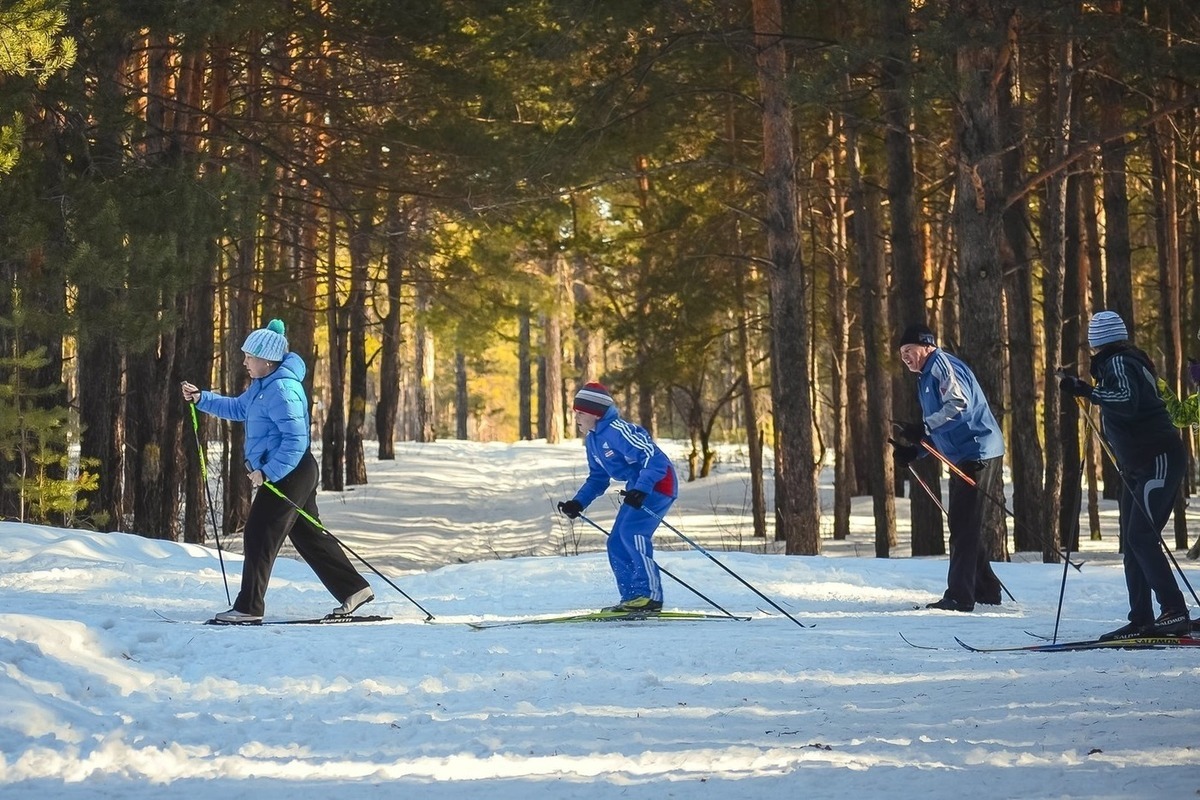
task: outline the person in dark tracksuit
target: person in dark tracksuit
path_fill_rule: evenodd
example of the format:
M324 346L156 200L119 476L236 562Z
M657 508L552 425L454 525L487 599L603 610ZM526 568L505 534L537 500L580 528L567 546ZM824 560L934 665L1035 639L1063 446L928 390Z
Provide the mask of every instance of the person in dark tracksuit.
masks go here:
M991 492L1001 475L1004 446L1002 432L972 371L963 361L937 347L933 332L923 324L913 324L904 330L899 343L900 358L907 368L918 375L918 395L924 421L906 425L904 435L912 444L895 446L895 459L903 467L928 453L918 443L925 439L978 486L972 486L952 471L950 477L948 517L950 555L946 591L941 599L928 604L927 608L965 612L973 611L976 604L1000 605L1002 585L991 568L989 554L982 541L985 492Z
M607 552L620 596L620 603L604 610L656 612L663 608L663 595L659 569L653 559L652 537L660 521L642 509L650 509L659 517L664 516L677 497L678 487L675 470L668 456L654 443L646 430L620 417L609 392L602 384L593 382L581 388L575 396L573 408L578 429L584 434L589 474L573 498L558 504L558 509L570 518L577 518L590 503L605 492L613 478L627 483L624 498L607 541Z
M1095 313L1089 322L1088 339L1093 352L1090 369L1095 385L1066 374L1059 381L1064 392L1087 400L1099 407L1103 433L1113 454L1123 482L1119 503L1119 528L1124 552L1123 563L1129 598L1128 624L1100 636L1103 641L1147 635L1183 635L1192 629L1187 605L1164 552L1161 533L1170 516L1187 465L1183 442L1172 421L1157 387L1155 369L1148 355L1130 343L1126 325L1117 313L1105 310ZM1153 614L1152 593L1157 599L1162 613L1156 618Z
M244 452L249 481L258 488L267 480L314 519L318 516L316 501L319 468L309 449L310 441L308 404L302 383L307 370L301 357L289 352L282 321L273 319L266 328L251 331L243 346L244 362L252 380L247 390L237 397L226 397L210 391L202 391L188 381L182 384L183 397L201 411L225 419L243 421L246 427ZM240 591L231 610L217 614L213 621L228 624L251 624L261 622L265 608L264 599L273 565L285 538L290 538L299 553L341 605L331 613L345 616L375 598L369 585L351 564L335 539L300 516L293 506L273 492L260 489L255 496L244 530L244 562Z

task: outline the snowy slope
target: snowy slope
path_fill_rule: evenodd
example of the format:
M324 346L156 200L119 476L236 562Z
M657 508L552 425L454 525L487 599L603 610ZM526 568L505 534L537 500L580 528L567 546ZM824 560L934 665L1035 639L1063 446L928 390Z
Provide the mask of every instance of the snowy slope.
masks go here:
M0 798L460 798L895 798L1190 797L1200 790L1200 662L1195 651L1099 652L1060 654L972 654L954 646L954 635L978 644L1022 644L1053 631L1062 567L1037 563L998 564L997 573L1020 602L969 616L913 609L944 589L945 559L846 557L872 553L868 498L856 500L856 534L821 557L781 557L752 544L744 514L746 483L732 451L717 479L688 485L670 519L734 571L813 628L798 628L707 558L660 531L660 564L729 610L752 613L755 620L472 629L461 623L591 609L616 599L599 534L568 526L549 510L583 479L579 445L449 443L399 446L397 463L371 463L371 485L319 499L328 526L435 615L432 623L378 577L366 572L379 598L363 610L395 617L388 623L331 627L212 628L198 623L227 606L216 550L118 534L97 534L0 522L0 778ZM1125 589L1111 536L1089 547L1083 572L1068 574L1061 638L1086 638L1123 622ZM269 618L320 616L336 604L302 562L282 558L267 597ZM708 611L705 603L668 579L667 606ZM611 523L615 498L603 498L590 510L601 524ZM225 564L236 581L241 557L226 551ZM943 649L922 651L904 644L898 634ZM1182 561L1196 585L1196 563Z

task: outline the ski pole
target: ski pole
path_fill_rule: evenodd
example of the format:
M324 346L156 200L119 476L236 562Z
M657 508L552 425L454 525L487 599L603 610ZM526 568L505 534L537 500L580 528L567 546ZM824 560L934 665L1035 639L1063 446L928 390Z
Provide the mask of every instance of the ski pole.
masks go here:
M949 513L930 487L919 475L913 467L911 463L906 465L908 471L939 509L948 521L949 519ZM1017 602L1012 594L1007 588L1005 584L997 577L996 579L1002 589L1009 597L1011 602ZM889 439L889 443L896 444L893 440Z
M642 505L641 510L656 519L662 524L699 552L704 555L768 603L786 616L797 625L803 628L812 627L799 621L777 603L752 585L727 566L717 559L707 550L677 529L660 515ZM624 490L620 494L625 495Z
M196 403L189 403L194 436L197 447L202 481L210 518L212 525L228 604L232 606L232 602L227 575L223 559L223 555L213 501L207 479L207 460L204 447L200 437Z
M1158 531L1158 539L1168 558L1199 607L1200 598L1179 564L1148 509L1138 498L1124 473L1121 469L1109 444L1085 407L1083 398L1076 396L1076 400L1080 407L1087 425L1100 442L1104 451L1108 456L1133 504L1140 510L1152 527Z
M1067 563L1065 560L1061 581L1052 643L1057 642L1057 637L1065 595L1065 587L1068 574ZM1082 484L1083 472L1086 462L1086 452L1081 459L1079 469L1079 478L1076 483L1078 488L1074 520L1074 531L1077 535L1079 527L1079 520L1078 507L1082 499ZM1068 535L1068 541L1065 549L1069 556L1072 538Z
M736 616L670 572L656 561L654 561L655 565L660 571L703 600L727 616L732 617ZM581 512L578 516L588 524L597 529L607 537L611 536L610 532L605 529Z
M1021 522L1009 508L1005 502L995 497L989 492L984 490L977 482L964 472L934 447L927 440L922 439L919 444L927 451L948 467L953 473L970 486L974 488L983 496L1003 510L1006 515L1013 520L1014 524L1031 533L1044 545L1046 541L1045 534L1039 534L1033 531ZM1081 571L1082 562L1077 564L1069 559L1061 548L1056 545L1055 548L1058 555L1065 558L1077 571Z
M433 620L435 616L426 609L385 575L350 547L319 521L294 502L276 486L264 477L262 485L284 500L306 520L315 527L328 535L343 548L350 553L422 612L426 614L426 622ZM251 466L247 462L247 467Z

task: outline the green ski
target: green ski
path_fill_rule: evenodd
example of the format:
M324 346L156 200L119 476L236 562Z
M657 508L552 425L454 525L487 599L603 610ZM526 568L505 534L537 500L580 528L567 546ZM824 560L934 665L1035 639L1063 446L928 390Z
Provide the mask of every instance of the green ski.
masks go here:
M476 622L466 623L474 629L484 629L530 625L561 624L599 622L647 622L724 620L737 621L749 621L751 617L676 611L638 612L599 611L587 613L526 619Z

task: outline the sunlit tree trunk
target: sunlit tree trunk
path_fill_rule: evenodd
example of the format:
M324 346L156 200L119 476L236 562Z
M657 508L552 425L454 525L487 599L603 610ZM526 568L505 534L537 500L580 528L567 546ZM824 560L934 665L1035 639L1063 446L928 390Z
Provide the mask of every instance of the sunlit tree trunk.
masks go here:
M894 491L894 465L887 442L890 431L889 418L893 403L888 365L889 344L888 297L889 289L876 210L880 205L878 191L863 180L859 158L859 134L857 124L848 120L846 128L849 183L848 203L851 214L851 232L860 279L865 382L867 391L867 426L863 434L871 470L875 555L880 558L889 557L891 548L896 546L896 506Z
M890 297L895 315L883 332L881 363L894 366L900 371L899 389L892 398L892 406L884 418L905 421L920 421L921 413L912 376L890 355L901 330L909 324L922 323L934 326L926 311L926 259L917 216L914 161L911 134L911 95L909 71L913 57L907 3L885 2L882 25L888 44L887 56L881 62L882 115L885 121L884 141L887 164L886 186L890 223L890 238L892 262L892 287L882 297ZM911 524L911 554L917 556L945 554L945 544L942 512L935 502L913 482L909 492L909 513ZM939 466L929 459L920 459L912 465L920 478L938 495L941 491ZM889 470L902 494L907 473ZM890 446L883 455L890 461ZM877 527L877 554L880 549Z
M998 87L1011 55L1005 30L1016 16L997 8L988 0L959 0L953 9L962 19L971 21L972 36L956 50L958 105L957 110L955 203L953 213L955 236L959 248L958 281L962 319L971 322L962 326L960 355L974 372L996 418L1002 422L1004 417L1003 399L1004 331L1001 304L996 301L1003 293L1002 263L1004 186L1002 171L1002 137ZM987 503L985 515L985 544L993 560L1004 559L1006 535L1005 518L995 504ZM985 487L986 491L995 494L1000 486Z
M821 509L817 489L817 471L814 459L812 406L810 397L809 330L805 300L807 277L800 249L800 210L796 187L796 169L793 134L795 121L787 89L787 56L784 45L780 0L753 0L757 76L762 104L764 193L766 201L765 226L767 234L768 270L771 293L773 401L779 446L776 452L776 536L785 540L787 554L819 554L820 548L819 526Z

